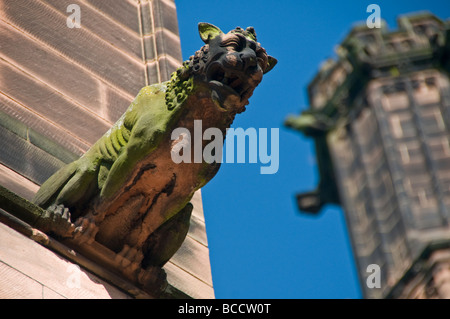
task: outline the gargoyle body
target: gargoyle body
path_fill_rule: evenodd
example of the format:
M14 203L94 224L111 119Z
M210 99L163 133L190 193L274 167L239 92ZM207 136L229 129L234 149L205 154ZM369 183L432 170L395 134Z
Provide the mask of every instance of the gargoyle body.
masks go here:
M183 242L188 230L192 206L189 202L195 191L205 185L218 171L220 163L195 162L175 164L171 157L172 148L183 139L182 135L176 140L172 140L172 130L182 127L194 134L194 120L202 120L203 131L210 127L219 128L224 134L237 113L244 111L250 97L262 78L276 63L257 42L253 28L237 28L225 34L212 24L199 23L200 36L206 44L173 74L170 81L145 87L139 93L128 109L106 134L102 137L79 159L60 169L43 184L33 200L37 204L67 223L52 232L61 236L75 239L80 243L90 244L95 240L121 256L127 261L121 271L128 276L139 276L140 269L160 268L169 260Z

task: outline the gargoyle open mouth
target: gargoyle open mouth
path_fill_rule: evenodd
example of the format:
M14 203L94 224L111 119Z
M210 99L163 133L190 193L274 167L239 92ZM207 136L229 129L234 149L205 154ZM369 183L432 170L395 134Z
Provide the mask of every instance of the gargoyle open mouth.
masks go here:
M250 77L246 75L241 72L234 71L228 71L221 66L222 65L218 64L211 65L207 73L207 79L210 85L221 89L221 94L232 95L240 99L237 101L243 103L245 102L248 103L248 99L252 94L255 87L252 83ZM225 100L228 96L222 96L222 99Z

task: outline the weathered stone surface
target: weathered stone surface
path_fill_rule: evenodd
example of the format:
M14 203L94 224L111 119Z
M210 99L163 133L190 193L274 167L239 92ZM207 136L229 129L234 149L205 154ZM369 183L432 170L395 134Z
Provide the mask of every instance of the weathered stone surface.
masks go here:
M187 144L182 134L175 141L172 132L181 127L192 136L204 133L207 128L216 128L223 133L231 124L236 114L243 112L254 90L264 76L276 63L256 41L256 34L252 28L243 29L237 28L225 34L212 24L200 23L199 28L200 35L205 44L196 54L173 74L170 81L155 85L144 87L121 118L84 156L62 168L44 183L34 199L35 203L74 224L64 236L58 228L54 231L62 236L71 238L79 245L97 242L116 253L117 266L126 277L145 286L149 283L144 278L153 278L150 287L158 288L164 275L158 271L180 247L188 231L192 206L189 202L195 192L213 178L221 163L199 160L207 143L202 141L200 155L194 143L189 142L183 152L189 152L192 156L178 164L173 159L174 148L178 143ZM201 132L196 132L195 120L202 120ZM212 284L211 278L204 278L205 282ZM67 207L70 211L71 219L67 213Z

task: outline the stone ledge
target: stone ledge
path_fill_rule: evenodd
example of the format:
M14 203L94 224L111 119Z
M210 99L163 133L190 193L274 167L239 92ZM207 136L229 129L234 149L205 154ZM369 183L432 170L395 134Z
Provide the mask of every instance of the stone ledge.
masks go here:
M32 240L34 245L40 244L41 251L48 251L55 255L60 255L66 263L72 263L80 266L86 270L86 273L91 273L108 283L118 291L124 291L127 296L134 298L155 298L152 292L142 290L134 285L134 284L112 272L96 262L91 258L87 258L83 255L77 252L34 227L38 225L40 229L46 229L49 225L49 221L43 218L44 210L28 201L13 193L0 185L0 226L4 227L8 226L23 235L26 240ZM165 290L156 297L157 298L192 298L169 284ZM87 250L88 255L99 257L93 259L108 259L109 253L105 247L101 247L88 245ZM7 247L14 247L14 249L21 249L19 244L15 244ZM32 249L29 254L31 255L38 250ZM0 229L0 236L4 233ZM52 273L47 273L51 277ZM42 287L46 286L41 283Z
M0 223L0 299L15 299L19 298L34 299L54 299L58 298L83 299L111 299L128 299L132 297L75 264L65 259L31 239Z

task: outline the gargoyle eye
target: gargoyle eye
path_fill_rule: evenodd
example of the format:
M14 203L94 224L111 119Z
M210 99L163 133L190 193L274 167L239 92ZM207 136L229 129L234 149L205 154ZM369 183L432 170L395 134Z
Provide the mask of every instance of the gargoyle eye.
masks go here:
M230 47L237 51L240 51L238 50L242 49L242 42L240 38L236 36L234 37L230 37L226 39L225 39L221 42L220 46L225 47Z

